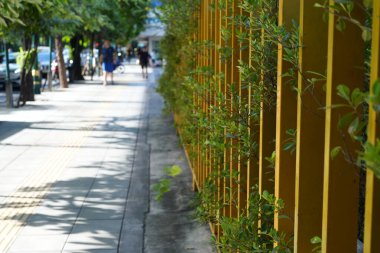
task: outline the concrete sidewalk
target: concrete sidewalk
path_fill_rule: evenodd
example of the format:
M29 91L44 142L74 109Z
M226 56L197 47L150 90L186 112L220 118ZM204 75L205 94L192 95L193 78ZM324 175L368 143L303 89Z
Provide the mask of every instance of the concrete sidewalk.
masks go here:
M174 129L165 125L173 123L168 119L163 119L159 114L163 103L154 91L154 87L158 72L152 73L149 80L142 80L138 66L130 66L127 73L115 76L116 85L102 87L100 80L73 85L68 89L43 94L37 97L37 101L17 110L0 109L0 252L50 252L105 252L212 252L208 243L210 238L207 227L199 226L189 214L188 203L192 197L190 171L186 172L179 182L183 188L180 195L172 195L171 199L183 199L182 208L172 209L162 203L156 203L151 199L150 183L155 181L164 165L169 165L179 159L183 162L182 166L186 167ZM164 219L176 214L183 218L180 222ZM169 141L162 142L163 135L159 135L160 129L165 130L161 133L170 136ZM172 145L176 150L167 150L167 145Z

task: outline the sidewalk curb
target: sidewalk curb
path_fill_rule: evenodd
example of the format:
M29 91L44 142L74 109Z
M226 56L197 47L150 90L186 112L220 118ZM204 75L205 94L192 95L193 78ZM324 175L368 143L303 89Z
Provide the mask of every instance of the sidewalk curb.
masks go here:
M141 115L141 121L137 138L135 155L132 169L131 182L128 191L126 206L119 242L118 252L123 253L142 253L144 249L144 236L145 230L144 226L146 213L149 211L150 187L150 146L147 142L148 124L149 102L146 100L143 111ZM144 96L149 97L148 88Z

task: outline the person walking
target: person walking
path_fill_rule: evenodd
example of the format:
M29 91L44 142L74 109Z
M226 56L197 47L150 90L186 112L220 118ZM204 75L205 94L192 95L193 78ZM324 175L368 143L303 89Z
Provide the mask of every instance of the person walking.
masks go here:
M142 74L143 78L148 78L148 69L149 61L151 57L148 51L147 47L145 47L140 51L139 56L139 60L142 70Z
M109 75L110 77L112 85L113 83L113 73L115 66L115 60L114 49L111 45L109 40L105 40L103 46L100 61L102 65L103 75L103 85L106 86L107 84L107 79Z

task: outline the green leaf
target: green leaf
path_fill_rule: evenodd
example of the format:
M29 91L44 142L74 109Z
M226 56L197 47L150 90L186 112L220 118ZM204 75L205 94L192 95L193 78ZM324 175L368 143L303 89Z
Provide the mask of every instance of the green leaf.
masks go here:
M343 129L345 128L353 121L354 113L350 112L352 113L348 113L344 115L344 116L339 119L338 126L339 129Z
M362 39L366 42L371 40L372 38L372 34L371 30L367 28L363 28L362 33Z
M170 191L171 181L168 179L161 179L160 181L152 186L153 191L156 192L155 200L159 201L163 198L164 194Z
M372 92L372 97L371 95L370 100L372 104L373 109L378 112L380 111L380 80L376 80L374 84L373 83Z
M344 85L340 84L342 85L338 85L337 88L338 95L347 101L350 102L350 88L349 90L348 86Z
M332 160L341 152L342 148L343 147L338 146L336 147L335 147L331 150L330 155L330 156Z
M338 18L336 22L336 26L337 30L338 30L342 32L345 30L346 26L346 24L344 20L340 18Z
M357 88L356 88L352 91L351 96L351 102L354 107L356 107L365 102L366 102L367 94L359 90L361 89Z
M168 176L173 177L175 177L181 174L182 174L183 171L182 168L176 165L174 165L171 167L165 168L165 172L166 172Z
M371 8L372 6L372 2L374 1L370 0L363 0L363 4L365 8Z
M319 8L325 8L325 6L319 3L316 3L315 2L314 7Z
M285 151L291 151L291 153L293 153L295 149L296 143L294 142L287 142L289 143L285 143L283 149Z
M355 138L357 134L361 130L362 126L360 123L360 120L357 116L351 123L348 128L348 132L351 136L351 137Z
M310 242L313 244L318 244L322 243L322 239L318 236L314 236L314 237L310 239Z
M377 178L380 178L380 140L378 139L377 139L375 144L369 143L371 142L366 142L364 146L364 150L359 156L359 162L365 162L367 168L373 171Z

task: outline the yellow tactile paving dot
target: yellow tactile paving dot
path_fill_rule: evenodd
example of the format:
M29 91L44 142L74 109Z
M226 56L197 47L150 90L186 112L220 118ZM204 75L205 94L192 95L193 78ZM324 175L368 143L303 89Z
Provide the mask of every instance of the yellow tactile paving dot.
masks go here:
M25 180L18 189L12 194L8 196L0 206L0 253L7 252L13 241L17 238L17 234L24 225L29 217L41 203L50 188L59 177L80 148L84 143L86 138L99 122L97 119L106 114L103 113L113 104L109 102L101 102L98 110L94 110L87 116L96 120L84 123L79 129L73 129L76 131L71 131L65 142L52 152L37 171ZM117 94L119 97L121 94Z

